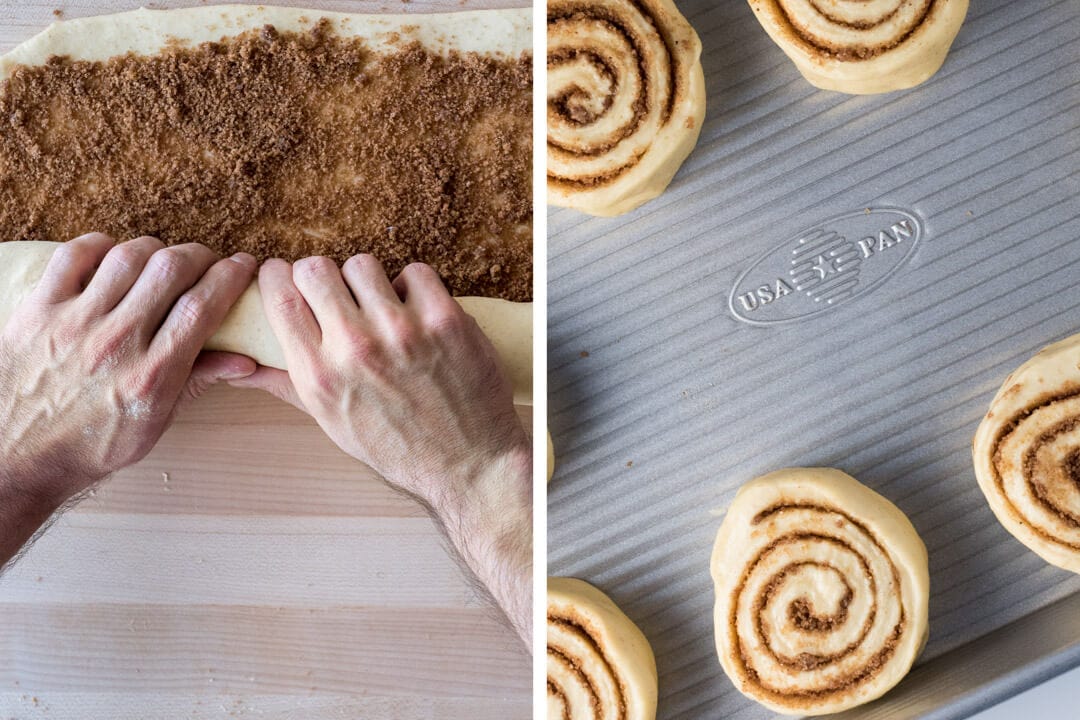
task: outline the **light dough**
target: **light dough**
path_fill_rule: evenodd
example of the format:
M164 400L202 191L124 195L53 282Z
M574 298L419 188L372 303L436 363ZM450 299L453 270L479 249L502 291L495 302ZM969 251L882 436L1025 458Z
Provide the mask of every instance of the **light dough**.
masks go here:
M997 518L1009 532L1048 562L1075 573L1080 573L1080 334L1044 348L1008 376L993 400L975 435L973 446L974 468L979 485Z
M547 482L550 482L553 476L555 468L555 458L553 441L549 430L546 434L547 436Z
M233 36L270 24L281 32L308 30L325 17L339 35L364 39L374 48L391 52L417 40L429 51L446 54L453 50L514 57L531 50L531 10L527 8L430 14L352 14L284 7L248 5L214 5L187 9L157 10L141 9L129 12L61 21L0 57L0 80L6 79L16 65L40 65L53 55L69 56L74 60L104 60L131 52L140 55L150 55L176 44L192 46Z
M532 334L531 303L513 303L497 299L481 298L457 298L458 302L473 317L491 340L500 356L513 386L515 403L527 405L532 404ZM287 369L283 352L267 321L257 285L253 282L229 313L219 331L207 342L206 349L243 353L265 366ZM59 243L39 242L0 242L0 327L6 324L13 311L38 283L48 262Z
M821 4L812 0L749 0L750 5L761 24L770 36L791 59L809 82L819 88L853 94L883 93L913 87L930 78L941 67L966 15L969 0L842 0Z
M548 581L547 616L547 720L654 720L656 713L658 682L654 655L646 638L632 621L603 593L588 583L577 579L550 577Z
M926 549L907 517L889 501L839 470L824 468L792 468L769 473L742 486L727 513L716 538L711 566L716 591L715 622L716 643L722 667L739 691L777 713L797 715L817 715L837 712L866 703L888 691L906 675L928 638L929 575Z
M548 4L548 202L553 205L569 207L602 217L623 214L662 194L697 141L705 114L705 89L699 38L671 0L552 0Z

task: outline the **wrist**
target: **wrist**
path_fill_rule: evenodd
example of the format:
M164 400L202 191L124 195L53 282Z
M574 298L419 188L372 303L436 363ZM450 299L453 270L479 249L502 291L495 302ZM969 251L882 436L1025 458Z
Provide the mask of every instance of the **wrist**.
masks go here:
M440 482L428 484L435 489L426 499L438 516L454 518L458 525L471 532L487 532L494 529L494 520L513 522L524 516L531 524L532 488L532 451L526 437L492 453L479 455Z
M488 590L511 624L527 645L531 645L532 539L532 476L531 447L526 443L502 454L474 477L468 492L458 495L456 501L435 509L449 539L465 563Z
M72 497L95 483L97 479L45 461L38 460L20 463L18 457L8 457L4 467L0 469L0 498L12 508L26 508L45 509L51 514Z
M61 507L67 496L56 492L54 484L41 482L39 478L15 472L12 467L0 468L0 526L3 530L0 534L0 569L4 566L48 519Z

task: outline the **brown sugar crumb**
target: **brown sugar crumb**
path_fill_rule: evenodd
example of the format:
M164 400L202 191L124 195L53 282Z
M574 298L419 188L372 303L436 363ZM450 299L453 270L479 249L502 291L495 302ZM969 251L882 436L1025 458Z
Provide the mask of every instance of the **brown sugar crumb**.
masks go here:
M56 18L60 18L62 17L64 13L62 9L57 8L52 11L52 13Z
M432 264L455 295L478 295L525 302L532 297L532 241L531 57L499 59L473 54L435 55L415 43L390 52L376 53L359 40L335 36L325 20L304 33L280 33L270 26L223 42L169 48L154 57L126 56L99 63L53 58L45 65L18 68L0 90L0 236L5 240L65 240L93 230L122 239L153 234L167 243L202 242L223 255L245 250L259 258L326 255L341 263L354 253L374 253L392 276L412 261Z

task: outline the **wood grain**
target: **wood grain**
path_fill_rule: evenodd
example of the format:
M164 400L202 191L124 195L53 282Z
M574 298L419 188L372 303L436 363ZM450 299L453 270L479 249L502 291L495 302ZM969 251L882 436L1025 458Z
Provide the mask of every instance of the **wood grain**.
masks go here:
M258 392L216 387L185 410L146 460L117 474L61 517L0 580L0 718L291 718L429 718L474 720L530 717L530 662L515 636L477 594L445 551L439 532L416 504L388 488L375 473L338 450L305 414ZM195 6L200 2L0 2L0 53L54 22L54 9L69 18L137 8ZM355 12L412 12L522 6L521 0L395 0L391 2L307 2L304 7ZM518 409L527 426L532 408Z

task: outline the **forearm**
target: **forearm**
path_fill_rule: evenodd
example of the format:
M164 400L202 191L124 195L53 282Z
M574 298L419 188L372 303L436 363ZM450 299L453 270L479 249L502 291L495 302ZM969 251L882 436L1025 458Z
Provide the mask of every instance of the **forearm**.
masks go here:
M468 567L489 592L514 629L530 649L532 641L532 564L531 455L526 447L514 450L488 465L473 478L466 490L436 510L450 541Z
M10 562L62 504L66 498L56 491L55 483L43 482L37 478L0 471L0 571Z

